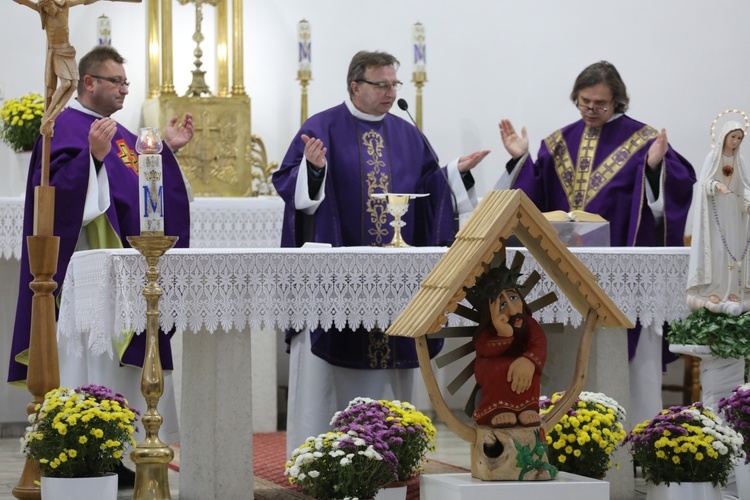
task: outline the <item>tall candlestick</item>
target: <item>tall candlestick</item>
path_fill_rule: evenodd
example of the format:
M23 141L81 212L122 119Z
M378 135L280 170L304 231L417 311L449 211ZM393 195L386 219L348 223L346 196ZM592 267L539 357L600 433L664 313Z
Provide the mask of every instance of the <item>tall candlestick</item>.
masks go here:
M413 29L414 69L414 73L426 74L426 54L425 33L424 26L418 22L414 24Z
M298 23L298 77L301 87L301 124L307 120L308 114L307 87L311 79L311 32L309 23L304 19Z
M298 71L311 71L311 34L309 21L303 20L298 23Z
M141 212L140 226L141 234L164 234L164 202L161 152L163 147L157 128L140 128L135 150L139 153L138 159L139 165L139 204Z

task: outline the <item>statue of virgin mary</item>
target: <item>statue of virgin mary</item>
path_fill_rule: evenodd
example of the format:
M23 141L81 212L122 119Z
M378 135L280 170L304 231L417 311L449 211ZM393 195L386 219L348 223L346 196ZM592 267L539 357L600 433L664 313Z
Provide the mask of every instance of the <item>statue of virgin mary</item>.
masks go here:
M713 312L730 314L737 316L750 310L749 278L750 216L750 176L739 153L739 148L745 134L741 124L735 121L729 121L722 126L721 136L705 160L698 185L700 191L694 213L688 281L688 307L694 311L704 307Z

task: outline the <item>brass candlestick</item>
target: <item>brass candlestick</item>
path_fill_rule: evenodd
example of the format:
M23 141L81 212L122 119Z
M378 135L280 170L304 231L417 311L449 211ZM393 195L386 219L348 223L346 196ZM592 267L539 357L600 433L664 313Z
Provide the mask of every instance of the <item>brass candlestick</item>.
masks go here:
M301 120L300 124L304 124L308 117L308 94L307 89L309 82L312 78L311 77L311 71L304 71L300 70L298 73L298 79L300 83L301 89Z
M133 499L171 499L168 481L168 465L174 457L174 451L159 439L158 432L163 419L156 409L164 388L164 382L158 342L159 328L159 317L158 302L163 292L157 282L159 274L157 265L160 257L168 250L174 246L178 238L155 232L127 238L132 247L136 249L146 258L147 266L146 274L147 284L143 292L147 302L146 350L142 372L141 391L147 403L147 410L141 419L146 432L146 437L131 453L131 458L136 466L136 475Z
M422 103L423 99L422 90L424 85L427 81L426 72L413 72L413 76L412 81L415 85L416 89L416 120L417 126L421 131L423 128L422 123Z

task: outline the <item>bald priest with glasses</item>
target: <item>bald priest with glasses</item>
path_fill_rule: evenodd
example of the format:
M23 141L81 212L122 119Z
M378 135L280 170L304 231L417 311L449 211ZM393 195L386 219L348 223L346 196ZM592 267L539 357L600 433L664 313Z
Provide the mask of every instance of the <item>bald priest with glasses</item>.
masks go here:
M348 97L344 102L310 117L293 139L280 168L273 176L274 186L286 204L282 235L282 246L295 247L307 242L327 243L333 246L384 246L392 240L393 232L385 200L369 197L374 193L430 194L413 201L405 217L406 225L402 230L404 241L415 246L432 246L452 242L456 228L457 212L470 212L476 202L471 200L473 181L470 172L490 151L481 151L456 159L443 170L427 141L412 123L389 112L397 99L397 92L402 84L397 78L398 60L389 53L360 51L351 60L346 81ZM288 455L307 438L330 430L329 423L335 411L344 409L354 397L411 399L414 369L418 364L413 339L387 337L381 330L358 330L288 332L287 339L291 346L287 440ZM440 345L434 343L432 353L438 352ZM403 110L406 102L398 102Z
M659 131L626 115L629 103L626 87L616 68L610 62L600 61L585 68L576 79L570 97L582 118L554 132L542 141L536 161L531 160L526 129L522 128L520 137L509 120L502 120L499 126L502 142L511 157L495 188L500 189L515 188L523 190L542 211L583 211L598 214L610 222L610 246L683 246L685 225L696 177L692 165L669 146L665 129ZM662 351L661 324L642 330L640 326L628 332L628 344L631 380L631 406L628 417L634 423L653 418L662 408L660 386L652 381L661 379Z

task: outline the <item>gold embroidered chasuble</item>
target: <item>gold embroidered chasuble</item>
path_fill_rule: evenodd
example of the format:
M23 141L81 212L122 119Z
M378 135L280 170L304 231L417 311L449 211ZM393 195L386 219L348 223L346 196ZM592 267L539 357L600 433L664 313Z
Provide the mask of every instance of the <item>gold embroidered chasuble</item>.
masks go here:
M568 199L570 210L586 210L587 205L611 180L627 163L631 157L658 136L658 131L650 126L645 125L625 140L597 165L593 165L601 131L601 127L585 127L577 155L577 161L574 165L571 155L561 130L556 131L545 139L545 144L553 159L558 177Z

